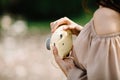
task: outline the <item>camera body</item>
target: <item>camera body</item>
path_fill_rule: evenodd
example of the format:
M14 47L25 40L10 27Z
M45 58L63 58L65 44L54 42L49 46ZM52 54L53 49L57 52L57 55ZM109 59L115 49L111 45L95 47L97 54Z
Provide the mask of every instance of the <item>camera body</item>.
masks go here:
M56 47L58 51L58 55L63 59L64 58L68 55L72 48L73 43L72 38L72 32L69 30L63 30L63 26L64 27L68 25L61 25L60 27L59 25L59 29L58 27L55 32L52 34L51 38L48 39L46 43L46 45L47 49L53 51L52 46L55 46Z

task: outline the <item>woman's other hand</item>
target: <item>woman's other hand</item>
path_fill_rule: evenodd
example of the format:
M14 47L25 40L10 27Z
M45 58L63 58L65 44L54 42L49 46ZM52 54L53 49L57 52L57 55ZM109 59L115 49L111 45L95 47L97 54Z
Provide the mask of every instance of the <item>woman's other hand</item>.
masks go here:
M66 76L67 76L68 73L70 69L74 68L75 66L73 61L73 57L70 57L70 56L63 59L62 60L58 54L57 48L55 46L51 48L53 48L53 54L56 62L59 66Z
M71 30L72 32L72 34L77 35L78 35L82 28L83 27L79 25L68 18L67 17L63 17L65 18L62 18L50 23L51 29L52 34L59 26L64 25L69 25L66 27L64 27L64 30Z

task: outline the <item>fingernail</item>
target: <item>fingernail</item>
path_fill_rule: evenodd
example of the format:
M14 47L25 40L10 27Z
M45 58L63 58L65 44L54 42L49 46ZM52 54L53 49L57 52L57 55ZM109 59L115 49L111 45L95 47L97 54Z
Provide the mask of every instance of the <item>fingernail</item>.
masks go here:
M51 21L50 26L52 26L53 22L52 23Z

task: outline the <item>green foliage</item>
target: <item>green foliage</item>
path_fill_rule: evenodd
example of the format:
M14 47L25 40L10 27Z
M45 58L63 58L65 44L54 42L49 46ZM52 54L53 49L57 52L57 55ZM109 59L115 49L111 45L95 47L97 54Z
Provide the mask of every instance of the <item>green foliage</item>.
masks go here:
M40 20L41 19L57 19L61 17L67 16L71 16L76 17L74 16L82 15L84 11L82 7L82 1L84 0L0 0L0 6L2 6L2 9L5 9L5 11L16 14L19 14L24 16L30 19ZM93 7L95 6L91 3L95 1L94 0L89 2L89 3L93 5L92 6ZM87 5L89 6L87 7L91 6L92 5Z
M3 7L7 6L10 2L9 0L0 0L0 5Z
M33 0L35 1L31 0L23 0L25 1L21 1L20 5L22 5L20 9L22 10L20 11L24 11L25 15L26 15L32 18L49 18L58 17L56 18L68 15L72 15L74 14L76 15L80 13L81 12L82 12L81 0Z

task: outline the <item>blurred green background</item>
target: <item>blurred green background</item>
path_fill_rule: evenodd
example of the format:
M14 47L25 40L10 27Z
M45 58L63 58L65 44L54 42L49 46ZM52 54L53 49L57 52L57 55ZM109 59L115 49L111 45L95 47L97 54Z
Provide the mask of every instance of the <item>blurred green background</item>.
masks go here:
M60 18L66 16L75 21L76 22L77 22L83 25L84 24L90 19L93 11L97 8L95 3L94 0L88 0L88 1L88 6L87 6L91 12L85 12L85 8L84 10L82 4L84 3L81 1L87 1L87 0L0 0L0 14L1 16L5 14L15 15L13 16L17 17L15 16L20 16L27 20L30 25L31 26L35 25L40 27L41 25L38 24L47 24L50 22ZM46 23L47 21L48 23ZM46 25L45 26L46 28Z

